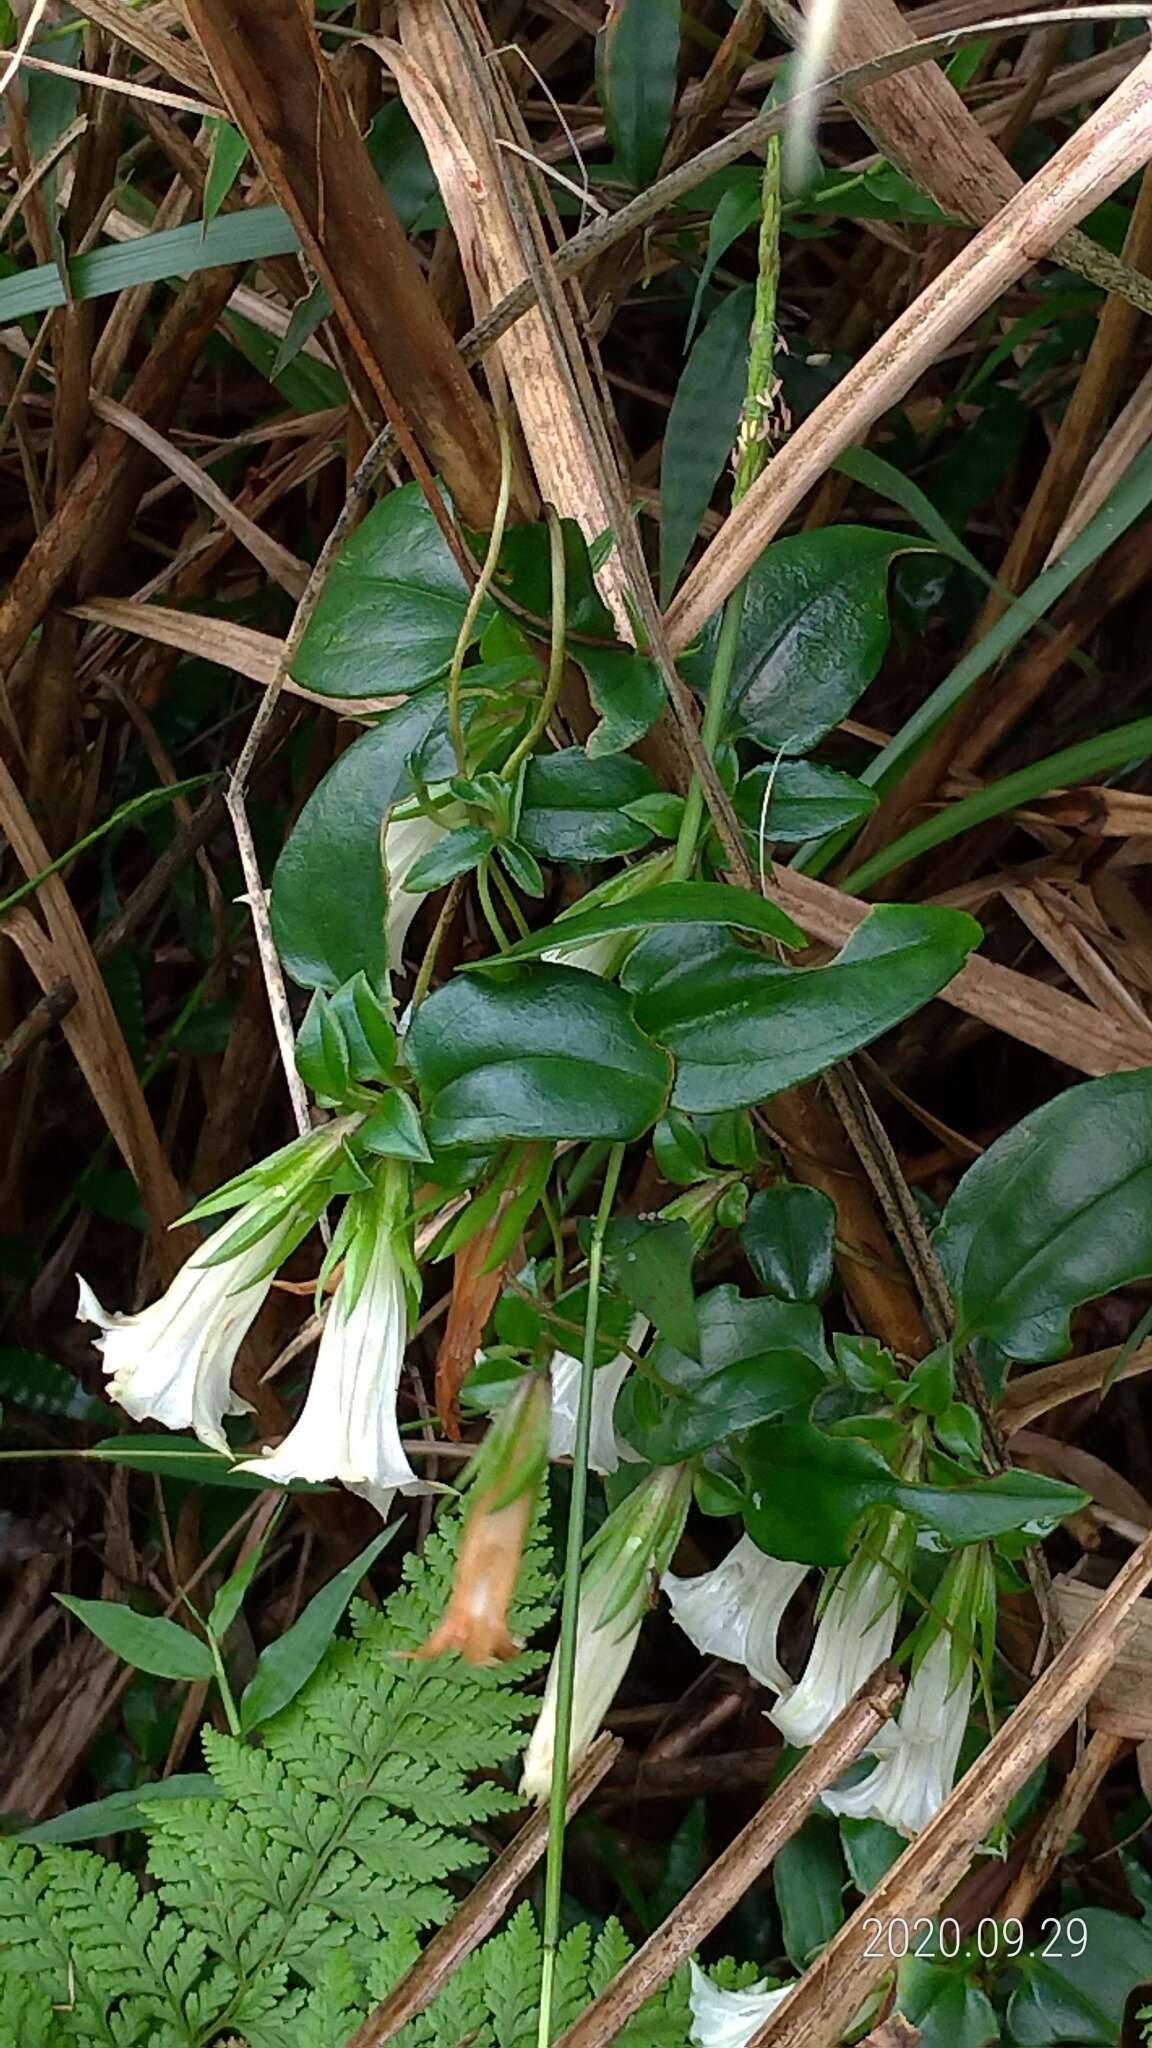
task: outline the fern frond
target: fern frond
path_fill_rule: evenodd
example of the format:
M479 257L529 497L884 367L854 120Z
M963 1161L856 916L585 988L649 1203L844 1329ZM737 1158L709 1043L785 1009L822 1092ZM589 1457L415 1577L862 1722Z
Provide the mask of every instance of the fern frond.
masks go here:
M465 1960L425 2014L409 2023L396 2038L396 2048L458 2048L466 2040L471 2048L536 2048L543 1945L530 1906L522 1905L507 1925ZM593 1944L590 1927L580 1924L567 1934L558 1952L551 2036L556 2040L587 2008L632 1954L631 1946L619 1923L609 1920ZM683 1969L615 2038L622 2048L685 2048L689 2035L688 1971Z

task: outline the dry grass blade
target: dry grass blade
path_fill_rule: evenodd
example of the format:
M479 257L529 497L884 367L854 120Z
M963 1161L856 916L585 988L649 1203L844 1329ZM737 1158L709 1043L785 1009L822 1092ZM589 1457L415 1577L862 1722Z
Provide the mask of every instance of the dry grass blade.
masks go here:
M61 876L52 874L39 886L38 897L47 929L43 929L27 909L11 914L4 927L19 946L42 989L48 991L66 975L78 993L79 1007L64 1024L67 1036L109 1130L138 1183L149 1220L156 1257L162 1272L169 1277L199 1240L196 1231L169 1229L186 1206L161 1144L106 987ZM29 879L43 872L52 858L5 763L0 759L0 827Z
M201 466L177 449L172 442L124 406L107 397L98 396L93 399L93 411L104 420L120 428L160 460L171 473L181 479L264 568L271 579L298 601L308 581L309 567L271 537L235 505Z
M1114 1373L1116 1381L1139 1377L1152 1371L1152 1341L1139 1346L1121 1363L1124 1347L1116 1346L1035 1369L1009 1382L997 1405L997 1415L1005 1435L1009 1437L1039 1417L1066 1402L1104 1389Z
M1142 1067L1148 1063L1148 1047L1142 1025L1117 1020L1073 996L977 955L971 956L959 974L941 993L941 1000L1086 1074L1097 1075ZM873 906L792 869L777 869L770 891L813 937L828 945L841 946Z
M481 527L488 525L499 492L499 454L493 421L470 380L415 255L373 168L347 100L328 75L312 23L293 0L188 0L188 14L236 120L245 134L276 196L292 219L309 260L328 290L367 384L395 432L454 548L458 547L431 472L438 469L464 520Z

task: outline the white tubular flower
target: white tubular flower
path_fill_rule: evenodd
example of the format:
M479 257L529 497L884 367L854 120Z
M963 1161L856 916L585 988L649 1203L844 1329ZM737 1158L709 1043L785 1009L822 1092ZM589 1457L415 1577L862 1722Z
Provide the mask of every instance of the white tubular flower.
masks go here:
M621 1461L640 1462L638 1455L614 1432L613 1415L618 1394L634 1363L625 1351L610 1362L594 1370L588 1468L605 1476L616 1472ZM549 1456L554 1459L574 1456L582 1361L567 1353L555 1352L550 1363L552 1398ZM632 1352L641 1349L649 1332L648 1320L641 1315L633 1320L627 1338Z
M690 1474L684 1466L658 1468L634 1490L607 1519L595 1537L580 1585L569 1763L574 1767L588 1751L628 1669L649 1603L651 1575L663 1571L681 1533L690 1498ZM549 1670L542 1708L525 1755L521 1792L525 1798L542 1804L550 1795L556 1750L559 1650Z
M885 1729L873 1747L884 1752L870 1773L850 1788L825 1792L824 1802L835 1814L877 1820L912 1838L931 1820L951 1792L969 1715L973 1670L968 1659L959 1680L953 1683L951 1638L944 1630L931 1641L910 1682L897 1727Z
M785 1609L809 1572L808 1565L778 1560L763 1553L746 1534L714 1570L689 1579L666 1573L662 1581L674 1618L703 1656L716 1656L745 1666L758 1683L784 1694L791 1690L792 1681L778 1660L777 1635Z
M408 892L403 884L416 862L438 845L449 829L428 815L418 813L409 817L393 817L385 830L383 855L387 884L387 931L389 966L393 972L401 971L403 951L410 927L421 905L427 900L425 894Z
M802 1747L816 1743L867 1678L891 1653L902 1604L902 1590L912 1550L907 1523L902 1522L889 1536L878 1561L860 1555L838 1573L817 1625L816 1635L803 1678L785 1698L780 1699L768 1715L789 1743Z
M350 1292L349 1272L355 1247L333 1296L323 1330L309 1391L297 1422L280 1446L241 1467L276 1482L337 1480L369 1501L385 1517L396 1489L407 1493L426 1490L408 1462L399 1430L397 1410L398 1386L408 1338L407 1260L379 1206L368 1195L368 1219L357 1236L369 1235L355 1293Z
M80 1319L97 1325L104 1334L96 1339L111 1395L136 1420L153 1419L176 1431L191 1428L206 1445L228 1457L231 1453L222 1426L223 1416L246 1413L249 1407L231 1389L231 1375L237 1352L269 1290L280 1250L296 1227L293 1215L232 1256L225 1256L228 1242L245 1234L268 1201L260 1196L248 1204L181 1267L163 1297L137 1314L107 1312L84 1280L78 1277Z
M690 1964L691 1982L689 2001L692 2018L689 2039L698 2048L745 2048L793 1988L790 1984L768 1990L762 1980L741 1991L722 1990L693 1960Z

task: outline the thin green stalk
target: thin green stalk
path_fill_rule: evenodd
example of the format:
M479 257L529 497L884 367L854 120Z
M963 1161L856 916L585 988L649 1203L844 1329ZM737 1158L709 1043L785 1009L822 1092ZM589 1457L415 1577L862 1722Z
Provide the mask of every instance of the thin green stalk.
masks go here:
M223 1660L221 1646L213 1633L209 1630L207 1639L214 1666L221 1699L231 1735L239 1740L242 1734L241 1721Z
M725 602L709 684L709 690L701 731L701 741L707 753L713 756L721 732L728 693L739 647L746 583L742 581ZM694 775L687 794L678 832L671 879L679 882L690 878L705 814L705 797L700 779Z
M564 675L567 627L566 565L562 522L553 507L545 507L549 538L551 593L551 631L549 665L545 689L531 726L509 757L502 772L505 779L511 779L523 761L529 758L545 730L557 703Z
M462 713L462 677L465 660L476 619L494 577L504 536L510 499L512 474L511 438L505 422L497 417L501 464L498 496L493 525L485 557L476 583L470 595L457 639L447 680L448 726L458 771L462 775L467 773L467 755Z
M761 473L767 457L767 437L775 395L776 306L779 277L779 243L781 214L779 137L773 135L767 145L763 178L758 270L745 403L737 440L737 458L732 498L735 508ZM747 581L738 585L724 605L700 737L705 751L713 758L720 739L729 691L738 653ZM677 881L688 879L694 866L705 813L704 791L698 777L692 777L677 837L672 876Z
M560 1938L570 1741L577 1647L579 1597L587 1497L587 1483L597 1331L604 1242L623 1162L625 1145L615 1144L609 1156L589 1250L589 1288L574 1447L565 1558L561 1626L557 1657L556 1733L549 1810L549 1826L543 1917L543 1956L537 2048L549 2048L556 1962Z
M451 883L435 924L423 957L412 996L411 1009L414 1014L426 996L430 987L439 950L451 919L455 912L464 884L464 878L458 875Z
M489 870L490 862L485 858L476 870L477 891L483 913L500 953L508 952L510 942L500 922L492 896Z
M530 937L529 927L517 902L510 883L500 867L498 860L493 859L489 865L490 876L494 879L504 903L516 926L521 939Z

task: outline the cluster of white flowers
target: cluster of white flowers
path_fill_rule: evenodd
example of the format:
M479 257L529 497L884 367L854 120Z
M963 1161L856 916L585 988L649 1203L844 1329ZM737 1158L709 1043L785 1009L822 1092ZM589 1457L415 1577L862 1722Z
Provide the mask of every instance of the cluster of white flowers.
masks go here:
M811 1651L802 1678L794 1684L779 1659L778 1632L786 1609L809 1568L767 1556L745 1535L714 1570L690 1579L667 1573L662 1581L675 1619L701 1653L743 1664L756 1680L779 1695L768 1716L790 1744L807 1747L817 1742L867 1679L892 1652L914 1550L915 1537L906 1518L893 1516L880 1536L828 1580ZM975 1674L973 1647L979 1603L988 1597L987 1558L981 1546L962 1552L944 1575L932 1612L915 1636L912 1675L899 1717L882 1730L870 1746L874 1764L850 1784L823 1794L825 1804L834 1814L878 1820L911 1838L925 1826L951 1792L968 1720Z
M112 1394L135 1419L154 1419L173 1429L191 1429L212 1449L231 1456L222 1420L248 1409L232 1388L232 1372L240 1346L272 1285L278 1264L312 1216L306 1205L311 1175L320 1174L335 1148L330 1124L293 1151L297 1201L285 1201L283 1182L258 1192L182 1267L163 1297L133 1316L107 1312L81 1279L79 1313L103 1332L97 1340ZM280 1446L242 1466L280 1484L292 1480L339 1481L386 1515L395 1492L423 1489L405 1454L397 1419L397 1395L408 1335L408 1284L414 1270L400 1235L402 1170L389 1161L362 1202L362 1251L353 1280L346 1265L327 1312L309 1393L298 1420Z

